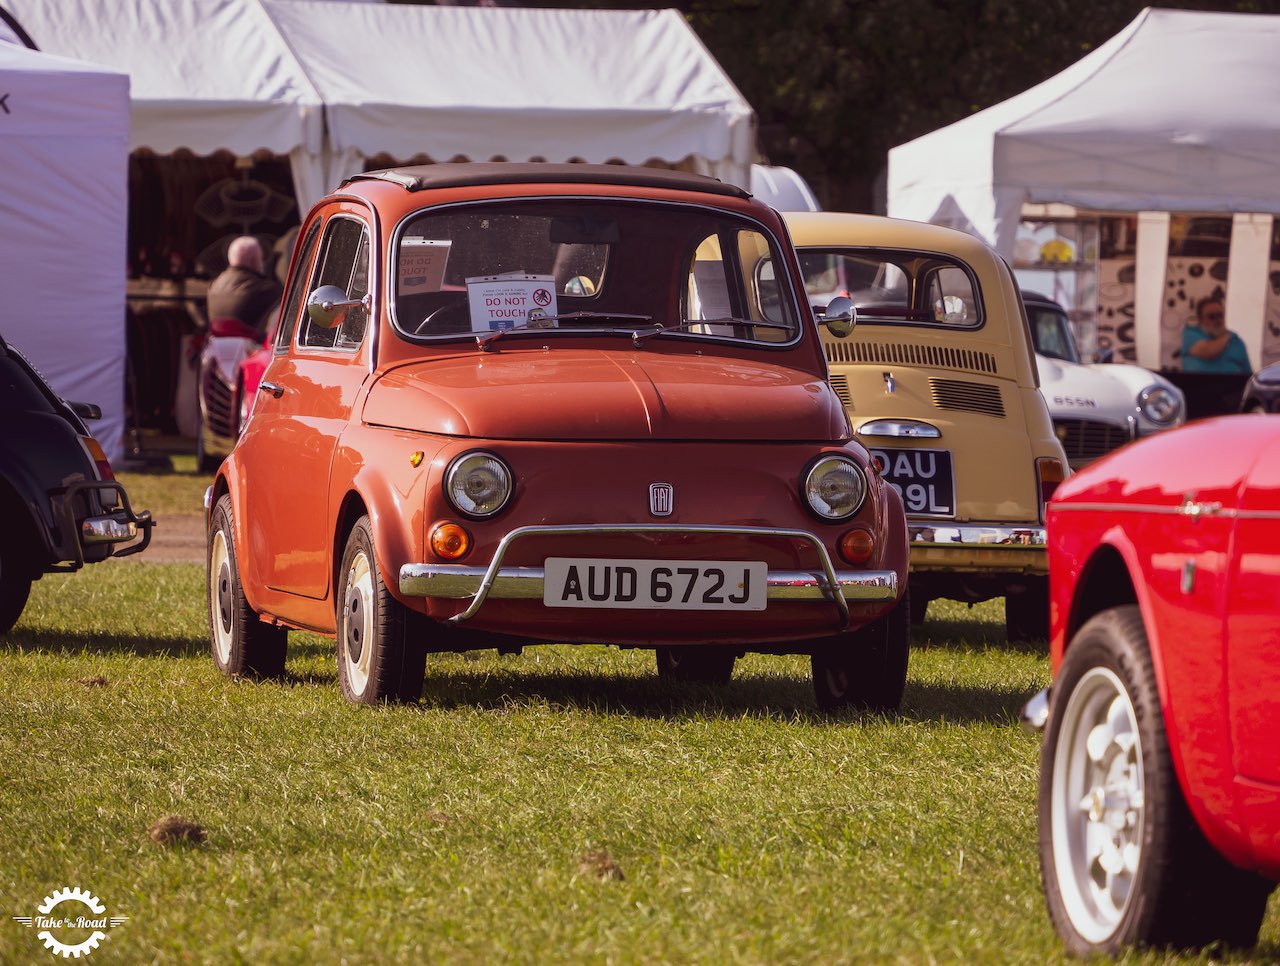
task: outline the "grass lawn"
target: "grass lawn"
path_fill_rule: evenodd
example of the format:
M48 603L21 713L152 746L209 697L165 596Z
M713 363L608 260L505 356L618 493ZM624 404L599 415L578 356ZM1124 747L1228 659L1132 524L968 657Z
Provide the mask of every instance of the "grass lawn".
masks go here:
M99 896L111 916L126 916L88 962L310 962L1044 963L1064 958L1043 910L1035 852L1034 801L1038 739L1015 726L1015 711L1049 676L1043 653L1004 644L999 602L971 609L937 603L916 642L903 714L896 720L818 715L804 658L747 658L725 690L658 685L651 652L592 647L534 648L517 658L482 654L430 658L422 704L373 710L348 706L340 699L328 640L294 634L286 683L235 682L219 677L206 653L203 571L198 565L108 563L38 582L23 620L0 644L0 911L0 963L57 961L14 916L34 916L44 895L78 885ZM148 839L148 826L174 813L203 827L204 844L163 846ZM1257 960L1280 957L1280 901L1273 899ZM1211 959L1145 953L1131 962L1207 962Z

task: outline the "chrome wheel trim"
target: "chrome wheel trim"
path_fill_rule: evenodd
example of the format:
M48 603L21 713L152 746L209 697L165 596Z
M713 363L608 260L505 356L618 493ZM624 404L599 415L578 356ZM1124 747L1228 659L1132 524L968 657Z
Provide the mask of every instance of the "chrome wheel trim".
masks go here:
M369 683L374 625L373 616L373 577L369 559L363 551L353 558L347 574L341 631L342 659L345 663L348 681L354 694L360 696L364 695ZM352 658L352 650L358 650L358 657Z
M213 641L219 662L224 666L230 663L233 638L233 616L230 609L232 596L230 555L224 529L217 529L213 536L209 568L209 591L210 623Z
M1084 940L1098 945L1115 934L1130 904L1142 859L1141 848L1145 811L1141 740L1132 701L1120 678L1107 668L1095 667L1084 673L1068 697L1055 749L1050 796L1052 848L1056 878L1065 911L1073 928Z

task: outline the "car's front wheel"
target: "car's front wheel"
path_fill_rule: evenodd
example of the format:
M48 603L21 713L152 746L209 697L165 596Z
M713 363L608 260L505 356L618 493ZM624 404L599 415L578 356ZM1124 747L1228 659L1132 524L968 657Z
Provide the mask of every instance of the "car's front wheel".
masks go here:
M33 582L31 564L12 534L0 534L0 634L8 633L23 612Z
M667 645L656 647L656 661L659 677L667 680L716 685L723 685L730 682L738 654L731 648L718 645Z
M231 496L224 493L216 503L211 516L207 552L208 569L207 580L211 651L215 664L222 673L230 676L251 675L263 677L280 677L284 675L288 633L285 628L264 623L250 606L243 592L234 533Z
M414 702L420 697L425 676L425 644L413 636L414 615L389 592L376 561L370 519L363 515L351 529L342 560L337 598L337 657L339 682L344 697L355 703L374 704L390 700Z
M1053 687L1052 707L1041 758L1038 810L1041 871L1050 918L1068 949L1077 955L1113 954L1131 945L1198 946L1221 940L1232 946L1252 946L1256 940L1272 883L1230 865L1207 842L1188 809L1172 763L1144 626L1136 605L1105 610L1088 621L1072 641Z
M888 614L852 632L821 641L813 649L811 661L814 689L818 707L826 712L852 708L881 713L894 713L899 709L904 691L909 659L911 606L909 591L904 591L903 596Z

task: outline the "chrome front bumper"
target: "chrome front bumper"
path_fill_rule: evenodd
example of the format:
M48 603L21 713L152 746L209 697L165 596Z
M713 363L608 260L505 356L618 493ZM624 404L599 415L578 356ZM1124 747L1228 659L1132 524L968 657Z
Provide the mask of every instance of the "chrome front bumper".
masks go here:
M513 544L529 537L576 535L594 536L623 534L726 535L795 539L814 547L823 567L819 572L769 571L767 579L767 598L771 601L800 601L829 600L837 608L843 628L849 621L848 601L879 602L896 600L899 591L896 571L835 571L826 548L817 537L806 531L756 527L633 524L624 525L533 526L517 528L503 537L489 566L476 566L427 563L402 565L399 576L399 589L404 596L446 599L472 599L466 610L448 619L452 623L461 623L473 617L488 599L543 599L544 571L542 567L505 567L502 562Z

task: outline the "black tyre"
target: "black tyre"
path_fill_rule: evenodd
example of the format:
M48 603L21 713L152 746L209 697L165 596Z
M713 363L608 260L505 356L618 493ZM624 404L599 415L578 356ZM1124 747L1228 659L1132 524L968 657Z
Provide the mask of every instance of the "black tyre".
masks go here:
M15 544L15 540L10 536L0 536L0 634L8 633L21 615L25 607L33 580L33 568L26 556Z
M363 515L355 524L347 540L339 574L336 621L338 677L343 696L354 703L373 704L390 700L415 702L420 697L425 675L425 644L411 633L419 622L387 589L377 564L369 518Z
M1006 635L1010 643L1023 643L1035 641L1047 641L1049 632L1049 600L1048 579L1044 577L1029 577L1026 589L1010 593L1005 598Z
M282 677L284 673L287 644L287 629L262 622L245 598L238 568L237 548L235 542L231 498L225 493L215 505L210 522L207 552L208 571L207 578L211 652L218 670L229 676L247 675L268 678Z
M926 619L928 606L931 600L929 595L917 587L910 586L910 619L913 627L924 623Z
M733 649L717 645L670 645L656 647L656 661L659 678L668 680L715 685L726 685L731 679L737 656Z
M906 680L909 659L911 606L910 593L906 591L893 609L883 617L855 631L822 641L813 650L811 660L814 690L819 708L825 712L853 708L881 713L895 713L900 707Z
M1038 806L1041 873L1050 918L1069 951L1078 955L1113 954L1131 945L1195 947L1218 941L1243 948L1255 944L1272 883L1230 865L1210 846L1189 812L1171 760L1145 630L1136 605L1107 609L1088 621L1072 641L1053 687L1052 706L1042 750Z

